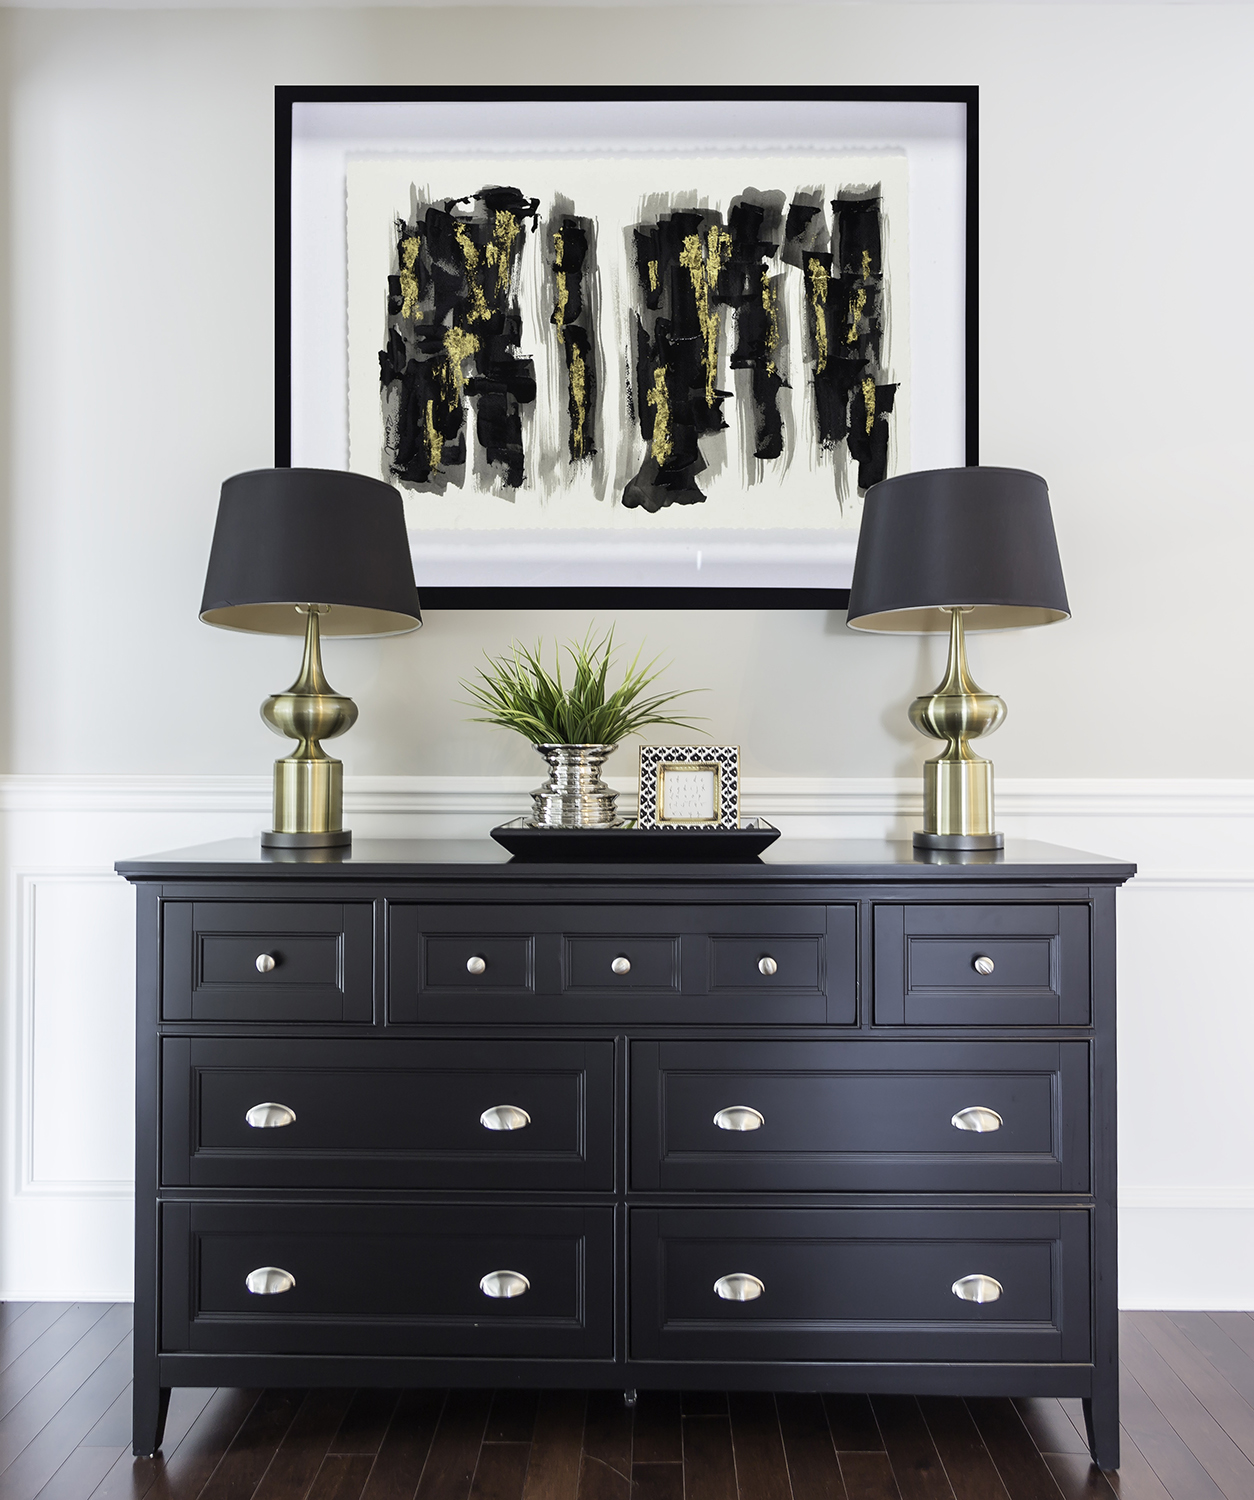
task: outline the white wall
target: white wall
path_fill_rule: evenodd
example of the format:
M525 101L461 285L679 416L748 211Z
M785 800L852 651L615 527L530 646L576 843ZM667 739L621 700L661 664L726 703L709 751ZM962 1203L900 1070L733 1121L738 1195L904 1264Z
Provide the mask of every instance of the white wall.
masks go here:
M126 894L101 876L118 855L261 826L258 794L203 779L261 774L277 749L255 706L294 672L291 643L206 630L195 618L220 478L272 460L272 93L275 83L465 81L684 82L698 57L703 78L780 82L979 83L981 90L982 458L1036 469L1049 477L1075 621L975 643L975 675L1008 698L1011 718L994 742L1007 828L1055 828L1071 842L1135 858L1164 877L1123 897L1125 1302L1254 1306L1254 1151L1238 1059L1250 1056L1250 981L1237 947L1254 914L1249 804L1254 700L1245 685L1246 573L1253 540L1244 438L1251 391L1248 154L1254 106L1247 78L1254 14L1243 6L878 6L644 11L562 11L0 12L0 182L8 223L0 242L0 565L1 810L10 883L0 1295L116 1295L126 1290ZM674 657L673 682L711 687L701 707L720 739L740 742L763 809L862 829L898 816L894 776L911 786L925 747L905 722L904 704L939 673L937 645L847 634L841 617L814 612L621 614L620 631ZM342 751L350 777L454 778L451 818L486 829L502 794L465 777L534 777L527 747L465 720L456 681L510 637L581 631L586 614L433 613L415 637L329 645L328 673L363 710ZM428 781L401 780L371 794L380 807L445 806ZM1216 1270L1205 1287L1182 1275L1198 1245ZM76 1137L58 1111L69 1096L86 1121ZM1180 798L1176 777L1214 783Z

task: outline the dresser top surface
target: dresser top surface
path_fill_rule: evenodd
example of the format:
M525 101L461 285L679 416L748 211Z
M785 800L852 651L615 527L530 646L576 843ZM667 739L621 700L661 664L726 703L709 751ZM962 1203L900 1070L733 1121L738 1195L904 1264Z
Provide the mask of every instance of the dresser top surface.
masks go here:
M915 850L909 841L781 838L759 858L744 862L540 861L515 859L491 840L402 840L356 839L350 851L308 853L262 850L256 837L224 841L117 861L116 871L132 880L285 878L377 881L439 879L524 881L585 879L638 881L695 878L720 881L927 882L1074 881L1120 883L1136 874L1131 862L1034 841L1008 840L1004 851L946 856Z

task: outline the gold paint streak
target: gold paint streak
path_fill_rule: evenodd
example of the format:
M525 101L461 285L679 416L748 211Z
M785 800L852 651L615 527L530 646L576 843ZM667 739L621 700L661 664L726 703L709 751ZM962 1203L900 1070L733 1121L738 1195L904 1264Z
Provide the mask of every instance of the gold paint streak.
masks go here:
M870 435L874 425L876 410L876 389L874 380L867 376L862 383L862 391L867 414L866 419L866 434Z
M666 367L661 365L654 372L653 387L646 395L647 404L655 408L654 432L651 449L652 455L659 465L664 464L673 452L669 420L669 400L665 385Z
M585 450L585 431L587 411L586 367L580 349L576 346L572 348L569 370L570 391L574 412L572 431L572 452L575 459L583 458Z
M417 305L419 298L418 279L413 270L420 249L420 239L416 236L408 236L401 243L401 254L400 286L403 299L401 316L416 321L422 321L422 311Z
M472 300L472 307L469 316L469 321L487 321L490 315L483 290L478 281L479 252L466 232L464 225L459 222L454 224L454 235L462 251L466 270L467 282Z
M711 290L715 287L722 268L724 250L730 248L732 238L716 224L710 226L704 258L699 236L695 234L685 237L679 261L689 272L693 285L699 323L705 343L704 361L706 373L706 406L713 406L717 372L717 357L720 315L710 310L709 299Z
M433 413L434 401L429 399L426 404L426 433L429 461L429 465L432 470L438 470L442 461L443 439L435 426Z
M828 272L817 257L810 257L808 269L810 281L811 304L815 317L816 374L825 371L828 355L828 344L825 312L829 280Z
M859 323L866 305L867 295L865 289L859 287L850 303L849 309L850 327L847 339L848 344L857 343Z
M871 256L869 251L864 250L862 254L862 268L861 275L863 280L869 280L871 276Z
M768 374L773 375L777 374L777 366L773 356L778 349L780 341L778 309L778 291L771 284L768 270L764 268L762 272L762 306L769 320L769 329L767 337L767 347L772 357L768 358L766 366Z
M496 210L493 234L493 243L486 248L486 259L489 265L496 268L498 293L503 296L509 287L513 247L521 228L515 215L507 210Z
M557 297L553 321L556 327L559 344L564 342L565 313L569 297L566 271L559 269L564 255L564 237L560 230L553 235L555 275L557 290Z
M651 293L656 293L659 285L659 262L656 260L650 260L647 264L649 283L649 288Z
M449 408L454 409L461 403L465 380L462 365L465 360L480 349L480 342L476 336L454 325L444 335L444 345L447 363L444 378Z

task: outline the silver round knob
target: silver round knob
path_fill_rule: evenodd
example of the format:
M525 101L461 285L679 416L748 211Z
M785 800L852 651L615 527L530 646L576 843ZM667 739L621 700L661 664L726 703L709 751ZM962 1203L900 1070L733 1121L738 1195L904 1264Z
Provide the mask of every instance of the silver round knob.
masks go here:
M630 972L631 968L631 962L626 956L618 956L612 961L611 968L613 973L617 975L624 975Z
M984 976L990 975L994 972L995 966L994 960L990 957L986 956L980 956L975 958L973 966L976 972Z
M469 958L466 963L466 968L469 973L476 976L484 973L487 966L486 961L483 957L475 955Z
M775 960L769 956L763 956L758 963L759 972L763 975L769 977L776 974L778 966Z
M274 970L276 966L276 961L274 957L266 952L257 956L255 964L257 971L263 974L268 973Z

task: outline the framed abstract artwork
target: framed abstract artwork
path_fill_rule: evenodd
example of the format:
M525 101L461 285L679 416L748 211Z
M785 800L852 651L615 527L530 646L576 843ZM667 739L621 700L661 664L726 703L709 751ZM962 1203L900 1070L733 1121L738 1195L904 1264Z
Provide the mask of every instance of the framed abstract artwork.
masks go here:
M865 489L893 473L976 462L976 89L719 89L698 90L280 88L277 92L276 464L351 469L390 481L403 495L418 588L429 607L844 607Z

